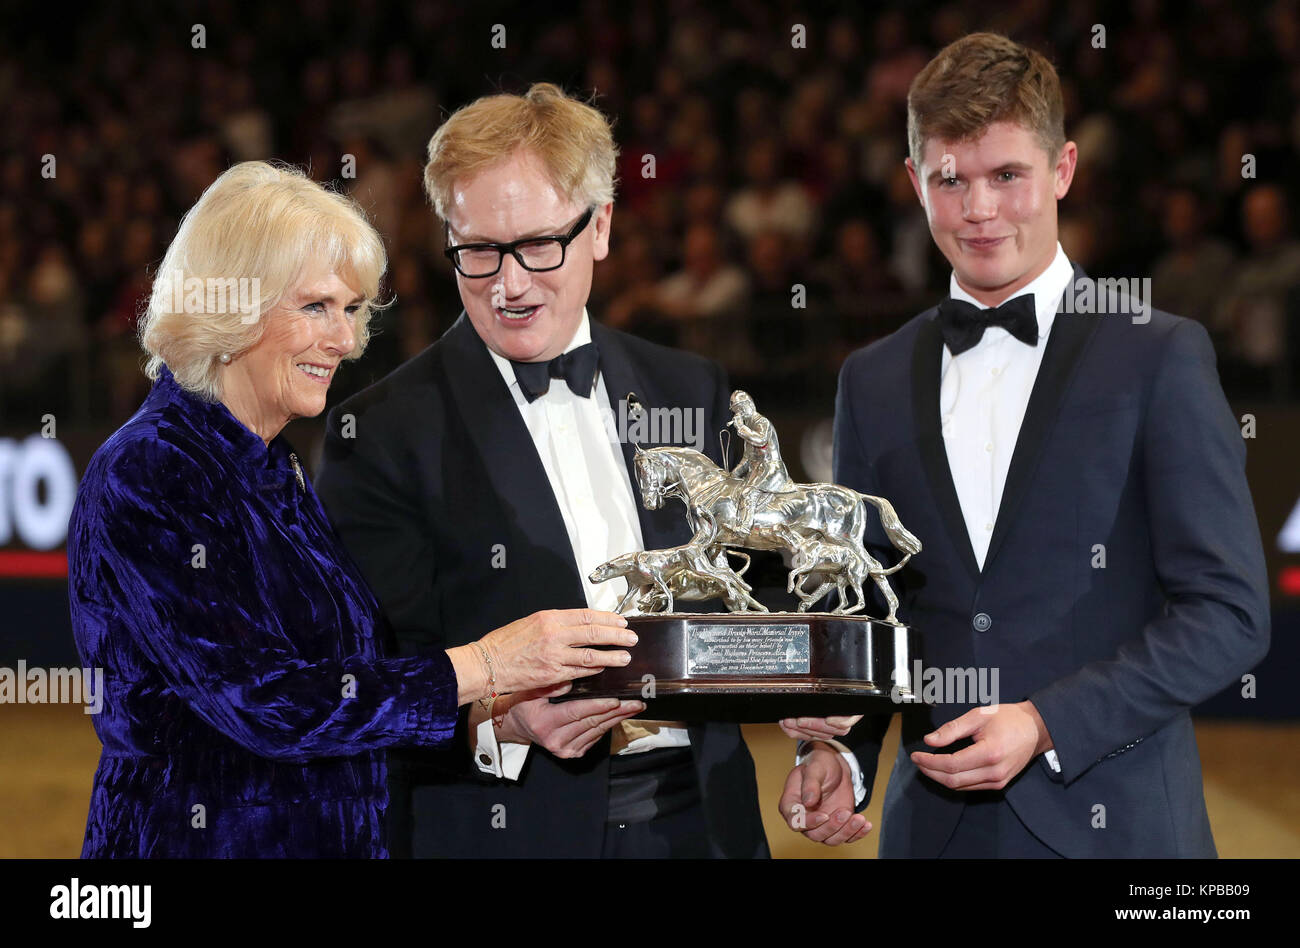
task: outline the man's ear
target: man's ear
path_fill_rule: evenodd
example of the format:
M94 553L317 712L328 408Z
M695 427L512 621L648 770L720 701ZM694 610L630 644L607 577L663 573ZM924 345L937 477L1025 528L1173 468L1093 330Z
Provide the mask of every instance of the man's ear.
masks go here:
M1077 166L1077 146L1075 142L1069 141L1063 146L1054 168L1055 183L1054 196L1058 201L1064 198L1068 192Z
M905 166L907 170L909 178L919 202L924 210L926 204L920 181L919 172L911 158L912 157L905 158Z
M593 259L597 261L603 260L608 256L613 207L613 203L609 202L598 209L593 217L592 225L594 229L593 244Z

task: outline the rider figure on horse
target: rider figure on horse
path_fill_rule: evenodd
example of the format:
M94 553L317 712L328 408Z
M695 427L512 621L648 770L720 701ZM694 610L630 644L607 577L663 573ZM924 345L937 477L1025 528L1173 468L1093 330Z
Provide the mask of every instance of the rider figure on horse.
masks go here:
M751 397L744 391L736 390L731 398L730 406L734 414L731 424L745 444L742 458L732 472L732 476L744 479L743 489L740 493L742 506L740 520L747 527L757 506L764 500L757 492L785 493L795 489L782 458L778 439L774 426L766 417L758 413Z

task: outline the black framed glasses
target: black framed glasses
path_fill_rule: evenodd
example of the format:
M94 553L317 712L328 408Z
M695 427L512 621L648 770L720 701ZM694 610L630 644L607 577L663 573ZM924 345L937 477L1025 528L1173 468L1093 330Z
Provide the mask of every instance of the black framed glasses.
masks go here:
M491 277L499 271L505 254L510 253L524 269L534 272L552 271L563 266L568 246L588 225L597 208L593 205L580 217L566 234L530 237L506 243L467 243L448 247L443 251L461 275L473 279ZM450 243L450 228L447 224L447 239Z

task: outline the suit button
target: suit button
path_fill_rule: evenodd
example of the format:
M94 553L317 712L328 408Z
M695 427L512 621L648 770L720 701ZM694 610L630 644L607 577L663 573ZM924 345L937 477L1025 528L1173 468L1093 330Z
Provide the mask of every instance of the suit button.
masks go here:
M973 628L978 632L985 632L991 627L992 623L991 617L987 614L982 612L975 615L972 621Z

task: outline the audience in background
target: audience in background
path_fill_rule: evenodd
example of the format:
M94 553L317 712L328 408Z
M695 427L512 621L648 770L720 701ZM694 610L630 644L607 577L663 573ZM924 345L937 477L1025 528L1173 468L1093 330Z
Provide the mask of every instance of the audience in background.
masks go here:
M456 319L442 237L418 190L423 149L439 115L494 88L521 89L542 78L595 93L595 103L614 119L621 152L618 236L593 295L593 317L718 358L769 412L827 412L837 366L848 351L892 329L947 289L948 277L903 169L906 88L929 53L971 28L996 29L1051 52L1066 82L1067 131L1081 146L1075 185L1063 207L1062 242L1093 276L1152 276L1154 305L1201 320L1214 332L1228 393L1297 398L1294 288L1300 284L1300 246L1291 230L1292 169L1300 166L1300 11L1288 0L1250 9L1216 1L1074 4L1064 16L1048 1L922 3L819 16L794 3L584 4L579 17L537 9L509 13L504 49L491 45L496 16L433 3L305 4L291 15L275 5L235 2L205 12L206 47L195 49L188 15L129 0L105 12L84 12L75 33L55 38L16 30L0 38L0 103L0 420L11 426L30 413L65 412L78 422L119 424L140 401L145 385L132 332L149 280L184 210L230 163L271 156L309 168L313 177L351 192L369 211L391 254L388 290L396 296L368 358L341 376L330 398L344 397L419 350ZM1096 45L1096 23L1106 26L1105 46Z

